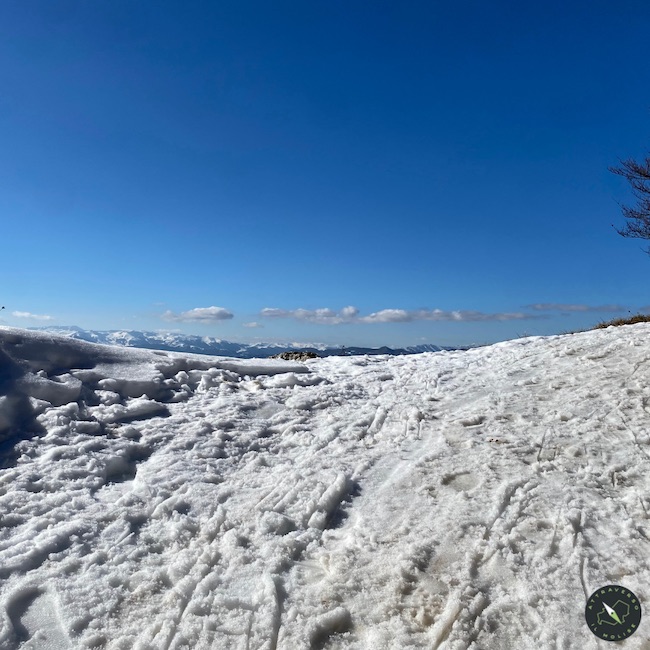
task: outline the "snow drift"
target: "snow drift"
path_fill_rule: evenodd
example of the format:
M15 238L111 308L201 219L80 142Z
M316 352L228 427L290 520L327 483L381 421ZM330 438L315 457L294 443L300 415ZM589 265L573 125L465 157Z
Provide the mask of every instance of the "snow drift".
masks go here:
M274 360L241 360L103 346L39 332L0 327L0 647L4 649L266 649L289 648L427 649L601 648L583 620L586 597L602 584L621 583L647 602L650 582L650 365L649 324L564 336L527 338L463 352L442 352L400 357L330 357L300 364ZM626 649L648 648L650 632L643 620L639 631L626 642Z

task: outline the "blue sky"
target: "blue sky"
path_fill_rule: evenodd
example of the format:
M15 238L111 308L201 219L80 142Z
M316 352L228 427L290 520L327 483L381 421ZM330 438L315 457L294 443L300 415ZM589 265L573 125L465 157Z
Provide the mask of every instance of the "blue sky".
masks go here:
M650 5L645 1L522 2L295 2L275 1L165 2L4 0L0 5L0 216L4 243L0 260L2 323L15 326L70 324L97 329L170 329L236 340L285 340L372 345L485 343L527 334L551 334L580 328L649 306L650 257L642 252L645 242L621 238L611 226L623 226L619 203L631 200L625 181L607 171L622 158L643 158L650 148Z

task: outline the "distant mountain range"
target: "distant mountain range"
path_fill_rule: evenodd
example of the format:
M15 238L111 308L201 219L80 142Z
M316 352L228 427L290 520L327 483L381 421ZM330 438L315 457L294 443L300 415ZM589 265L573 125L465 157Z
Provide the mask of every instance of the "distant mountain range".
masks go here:
M35 327L30 329L49 332L94 343L150 349L240 358L265 358L287 351L311 351L322 357L331 356L368 355L400 355L449 350L467 349L471 346L456 347L440 346L429 344L394 349L387 347L374 348L356 347L329 347L322 345L290 343L286 344L270 343L257 343L251 344L231 342L221 339L176 333L166 333L131 330L115 330L105 331L87 330L74 326L62 326L58 327Z

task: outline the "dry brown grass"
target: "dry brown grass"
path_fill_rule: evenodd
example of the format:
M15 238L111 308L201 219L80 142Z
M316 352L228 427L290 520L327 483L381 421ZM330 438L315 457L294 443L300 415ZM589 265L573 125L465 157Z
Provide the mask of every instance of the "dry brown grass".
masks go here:
M650 314L637 314L627 318L620 318L609 321L602 322L596 325L593 329L599 329L606 328L610 326L620 326L630 324L634 324L642 322L650 322Z

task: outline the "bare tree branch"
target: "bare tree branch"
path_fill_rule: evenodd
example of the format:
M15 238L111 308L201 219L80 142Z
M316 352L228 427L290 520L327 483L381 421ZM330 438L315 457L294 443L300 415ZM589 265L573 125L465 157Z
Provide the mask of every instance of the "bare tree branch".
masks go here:
M625 178L629 183L637 203L635 206L621 206L622 213L627 222L623 229L615 229L623 237L637 238L650 240L650 156L641 163L630 159L622 161L619 167L610 168L610 171ZM650 247L645 251L650 255Z

